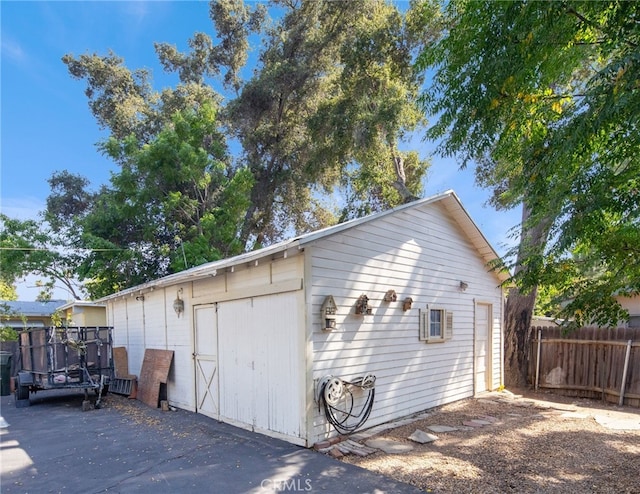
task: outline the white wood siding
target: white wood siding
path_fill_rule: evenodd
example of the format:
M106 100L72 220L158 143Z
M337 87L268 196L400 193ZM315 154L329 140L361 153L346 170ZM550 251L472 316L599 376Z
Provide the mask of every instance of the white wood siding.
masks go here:
M288 258L266 259L258 263L245 264L228 271L214 274L202 280L165 287L140 294L110 300L107 304L108 323L114 327L114 345L127 347L130 374L140 375L145 348L174 350L174 358L167 385L168 401L173 406L192 411L196 410L194 348L194 306L213 304L221 300L249 297L253 291L257 294L274 293L291 286L302 293L303 261L302 256L293 256ZM184 313L178 317L172 307L179 290L185 305ZM295 313L301 313L301 308L297 308Z
M305 252L311 257L307 264L312 272L310 306L312 371L314 381L331 374L348 380L371 372L377 377L374 407L366 428L426 409L473 395L474 383L474 298L493 304L494 322L501 321L501 292L497 278L488 272L481 257L441 205L433 204L425 207L405 210L316 241ZM419 312L429 304L453 312L453 339L442 343L426 343L418 340ZM320 326L320 308L327 295L333 295L338 308L336 331L324 332ZM312 443L332 433L323 414L311 406L313 432L309 435ZM360 294L367 294L374 314L361 316L354 314L354 305ZM389 289L396 290L397 302L384 302L383 297ZM402 302L406 296L413 298L413 309L403 313ZM494 329L494 343L499 339L500 323ZM501 357L501 351L494 346L494 362ZM468 284L466 291L459 290L460 280Z
M110 323L114 328L114 346L123 346L127 348L129 370L130 374L140 375L145 349L174 350L174 357L167 385L167 393L170 404L188 410L194 410L193 358L191 354L193 350L191 322L191 304L183 285L146 292L142 295L109 301L107 312L110 316ZM185 299L185 311L179 318L173 309L173 303L181 286L184 290L180 297Z

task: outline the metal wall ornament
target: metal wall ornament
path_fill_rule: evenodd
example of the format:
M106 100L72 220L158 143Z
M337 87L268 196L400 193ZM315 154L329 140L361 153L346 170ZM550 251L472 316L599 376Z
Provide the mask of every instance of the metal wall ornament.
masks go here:
M181 315L184 311L184 300L183 300L179 297L183 290L181 287L177 292L177 297L174 301L173 304L173 308L176 313L179 319Z

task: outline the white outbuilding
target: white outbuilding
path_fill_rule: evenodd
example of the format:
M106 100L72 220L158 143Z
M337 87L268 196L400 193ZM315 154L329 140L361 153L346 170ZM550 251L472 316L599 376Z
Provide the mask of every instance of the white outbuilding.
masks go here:
M208 263L104 297L109 325L113 327L114 346L127 347L129 373L140 375L145 349L172 350L174 355L165 391L170 405L307 447L358 425L364 429L500 387L503 382L503 283L507 275L491 270L488 264L498 257L452 190L441 194L331 227L228 259Z

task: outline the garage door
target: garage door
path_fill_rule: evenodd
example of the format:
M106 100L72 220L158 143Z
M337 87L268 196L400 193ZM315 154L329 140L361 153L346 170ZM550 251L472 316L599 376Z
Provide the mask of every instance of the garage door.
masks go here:
M304 358L303 351L304 331L300 323L299 312L301 291L218 303L218 315L220 406L220 415L222 419L259 431L271 431L288 436L301 437L304 421Z

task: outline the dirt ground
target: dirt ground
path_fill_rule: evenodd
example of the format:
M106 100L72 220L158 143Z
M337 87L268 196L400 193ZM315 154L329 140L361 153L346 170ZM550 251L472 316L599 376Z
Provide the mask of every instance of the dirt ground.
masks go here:
M343 456L342 460L414 485L427 492L448 493L640 493L640 410L628 407L618 407L598 401L564 397L552 393L514 392L491 393L481 398L469 399L440 407L417 421L376 434L367 439L387 438L414 446L411 451L399 454L377 452L365 457L350 454ZM438 439L431 443L419 444L407 438L417 429L436 435ZM459 430L447 432L434 432L428 428L436 425L455 427ZM484 424L469 426L471 420L481 420Z

